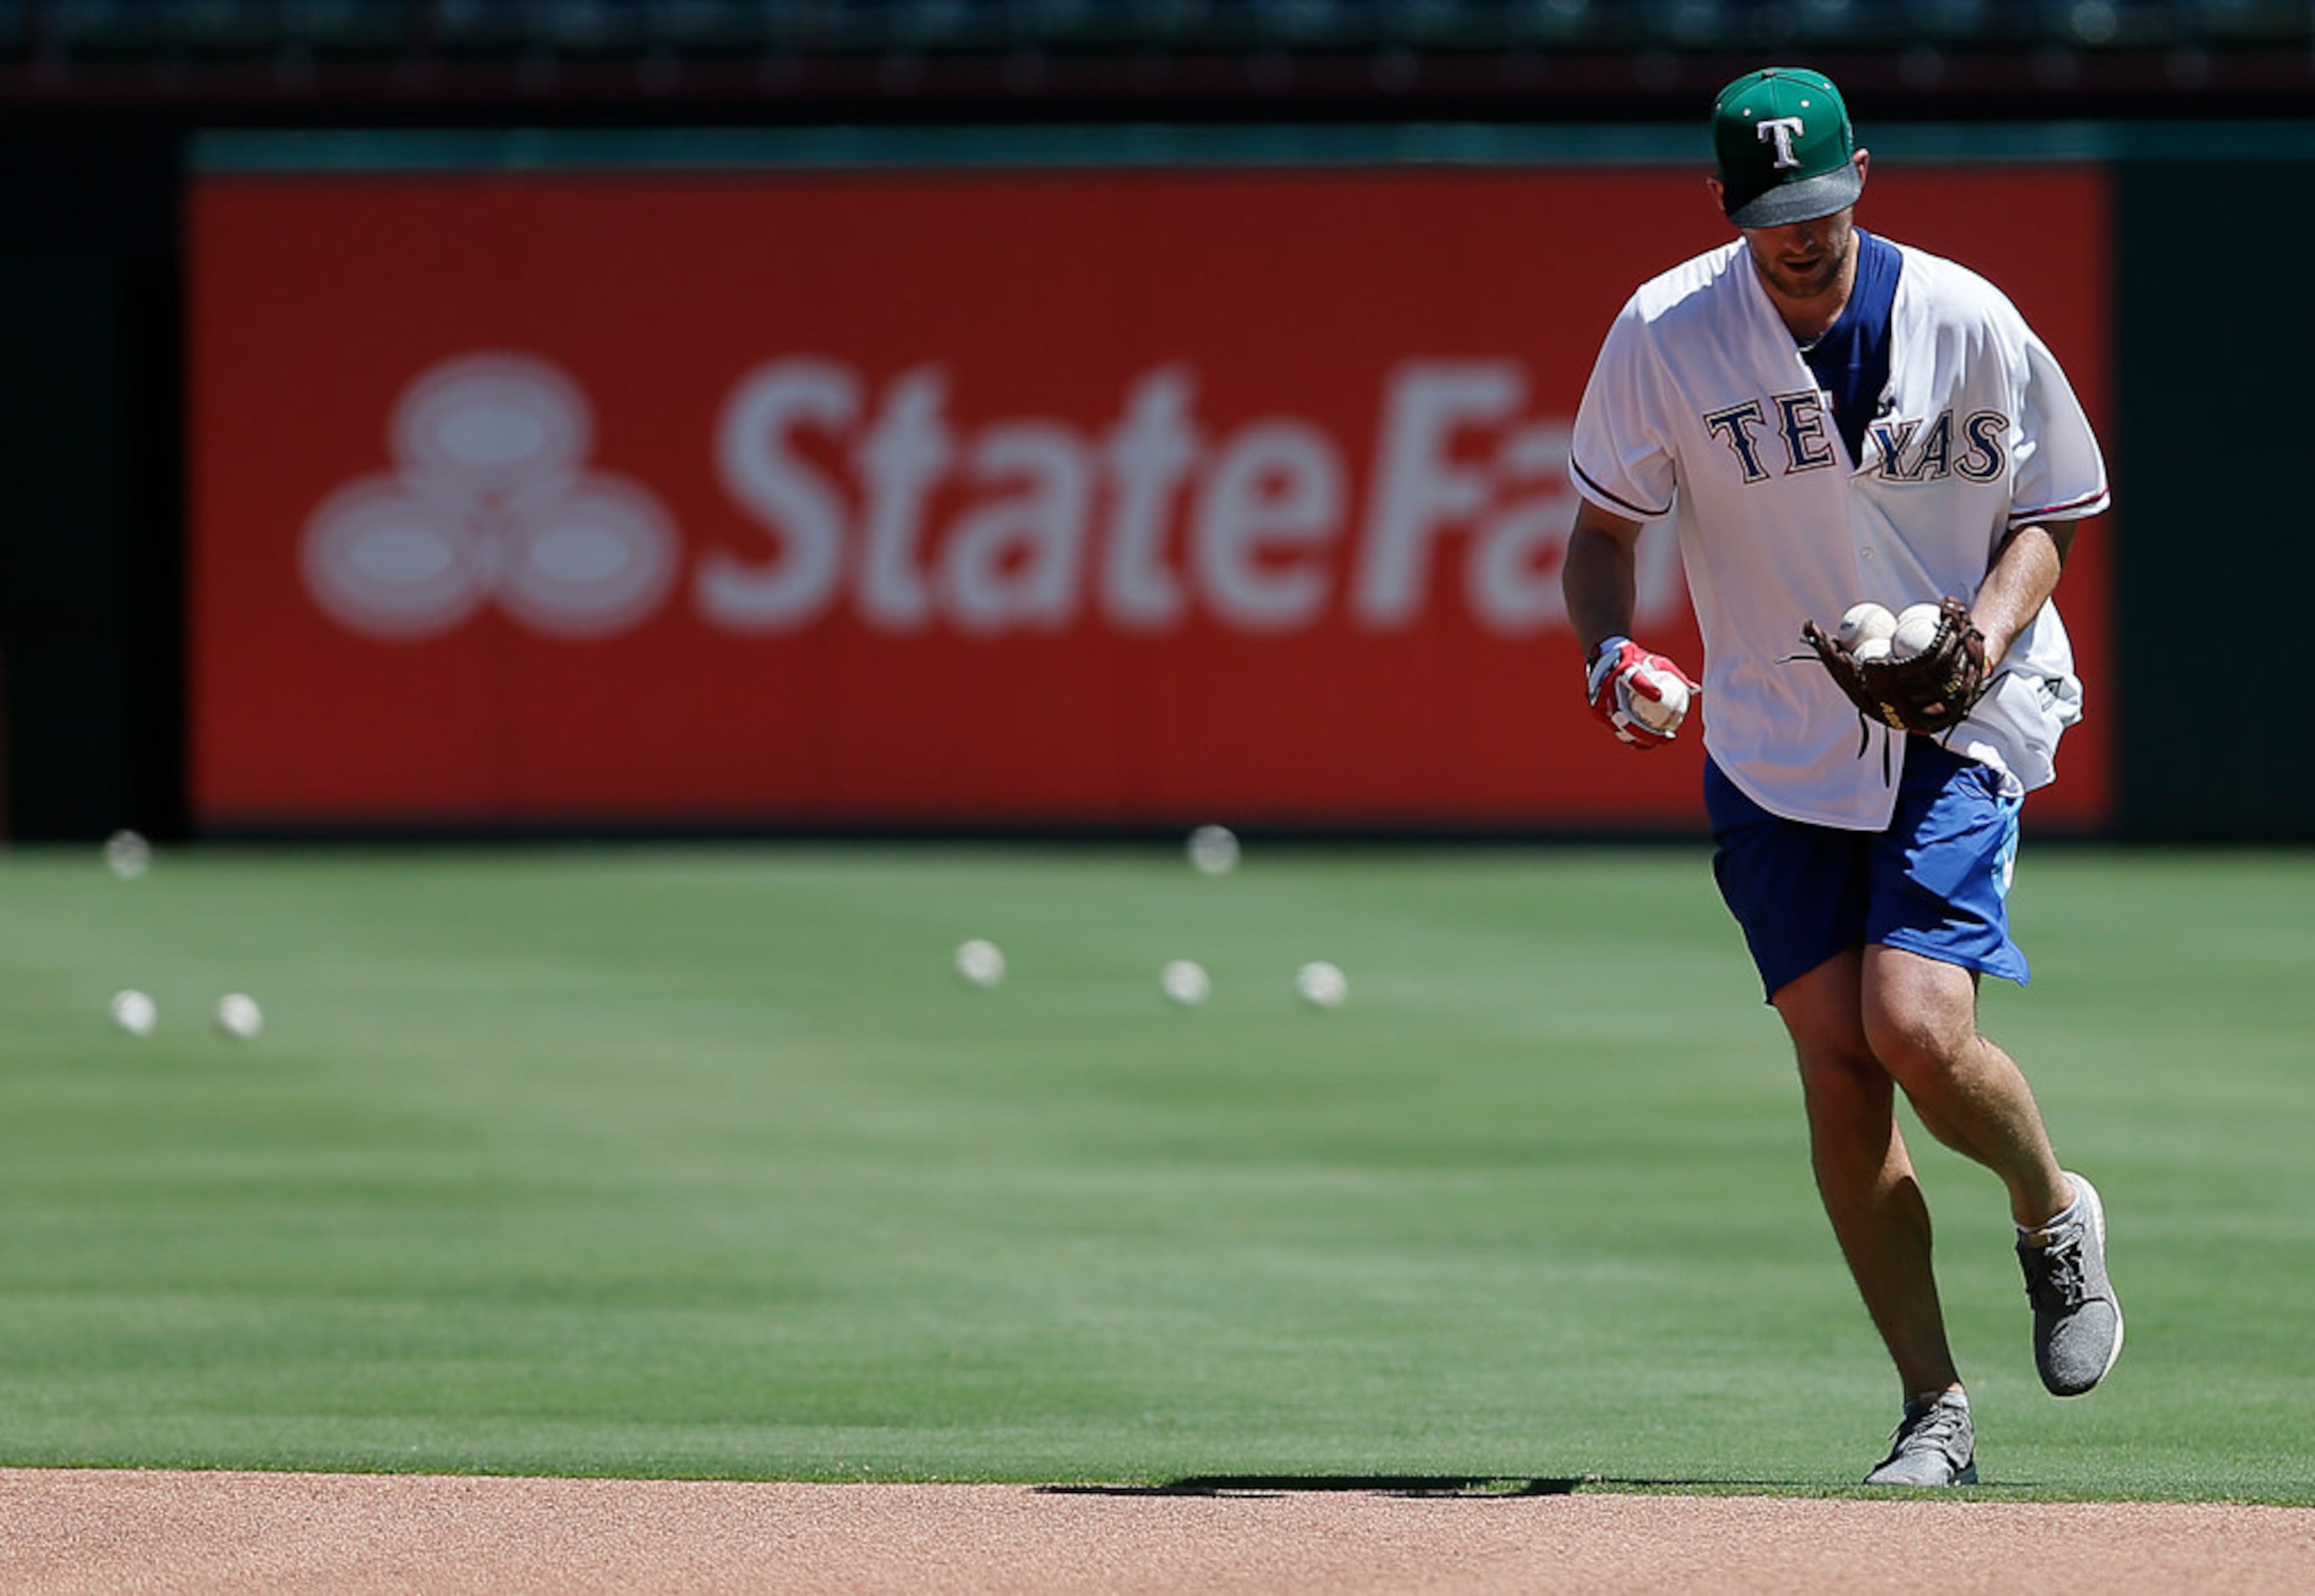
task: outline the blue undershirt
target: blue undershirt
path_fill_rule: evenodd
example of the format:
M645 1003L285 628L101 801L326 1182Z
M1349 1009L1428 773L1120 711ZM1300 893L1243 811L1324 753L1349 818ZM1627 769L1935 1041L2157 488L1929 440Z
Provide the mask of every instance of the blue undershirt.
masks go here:
M1859 228L1855 230L1859 252L1850 296L1839 318L1803 356L1822 388L1830 397L1837 430L1847 447L1852 469L1862 460L1867 430L1880 408L1890 379L1890 318L1903 261L1898 247Z

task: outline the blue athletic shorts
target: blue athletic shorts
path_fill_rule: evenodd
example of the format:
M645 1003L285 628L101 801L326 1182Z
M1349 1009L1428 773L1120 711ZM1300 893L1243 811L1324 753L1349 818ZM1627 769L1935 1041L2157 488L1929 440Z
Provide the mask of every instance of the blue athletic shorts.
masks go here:
M2022 792L2003 772L1954 754L1928 738L1910 739L1894 817L1884 832L1846 830L1778 818L1752 802L1708 758L1705 769L1705 800L1717 846L1712 866L1722 895L1739 923L1769 996L1847 948L1881 944L2024 984L2030 979L2027 961L2009 935L2005 900L2015 862Z

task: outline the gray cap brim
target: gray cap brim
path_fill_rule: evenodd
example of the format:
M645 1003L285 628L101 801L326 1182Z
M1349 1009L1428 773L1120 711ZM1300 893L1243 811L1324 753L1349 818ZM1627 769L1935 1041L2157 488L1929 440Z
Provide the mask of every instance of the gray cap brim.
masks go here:
M1739 228L1766 228L1808 221L1829 216L1854 203L1861 192L1863 178L1853 163L1845 163L1835 171L1774 187L1726 212L1728 219Z

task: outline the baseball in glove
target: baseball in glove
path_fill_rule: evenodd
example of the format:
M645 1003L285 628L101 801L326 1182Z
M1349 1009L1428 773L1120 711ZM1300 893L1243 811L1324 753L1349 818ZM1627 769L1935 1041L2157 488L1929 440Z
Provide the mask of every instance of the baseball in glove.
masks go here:
M1947 596L1941 600L1934 635L1917 652L1903 658L1888 654L1862 659L1813 620L1805 621L1801 634L1837 685L1867 717L1903 731L1941 736L1960 723L1987 688L1984 639L1962 600Z

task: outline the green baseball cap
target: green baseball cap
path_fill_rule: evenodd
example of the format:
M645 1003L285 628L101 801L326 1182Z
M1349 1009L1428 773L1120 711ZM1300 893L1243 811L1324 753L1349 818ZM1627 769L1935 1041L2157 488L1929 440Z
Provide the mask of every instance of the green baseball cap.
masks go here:
M1863 182L1852 162L1855 138L1847 109L1838 89L1824 75L1804 68L1773 67L1751 72L1726 85L1715 102L1712 129L1725 215L1739 228L1771 227L1826 217L1855 202Z

